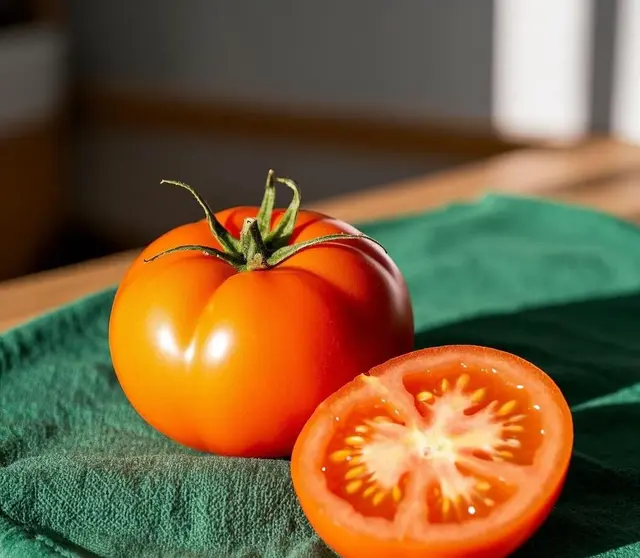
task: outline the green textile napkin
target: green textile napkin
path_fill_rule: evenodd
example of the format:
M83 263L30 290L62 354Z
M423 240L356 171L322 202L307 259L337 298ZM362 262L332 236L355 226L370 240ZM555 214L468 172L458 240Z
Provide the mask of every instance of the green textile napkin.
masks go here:
M601 214L537 201L490 196L477 203L456 205L427 215L365 225L361 228L384 244L405 274L415 303L416 347L453 343L483 344L515 352L542 367L558 382L572 407L575 419L575 451L564 493L545 526L517 555L521 557L640 557L640 229ZM333 557L313 533L298 506L291 487L287 460L242 460L200 454L173 443L146 425L127 402L111 369L107 341L107 324L113 289L79 301L0 336L0 556L201 557Z

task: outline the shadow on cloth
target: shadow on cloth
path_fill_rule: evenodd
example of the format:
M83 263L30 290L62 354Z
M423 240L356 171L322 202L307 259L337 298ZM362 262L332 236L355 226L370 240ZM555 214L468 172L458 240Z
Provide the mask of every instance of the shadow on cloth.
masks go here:
M615 556L633 556L634 550L622 548L640 541L640 437L638 431L640 414L640 293L626 296L592 300L526 310L508 314L485 316L417 333L415 348L452 344L478 344L509 351L529 360L545 370L559 385L572 408L575 432L574 453L564 490L551 516L538 532L516 555L522 557L581 558L619 549Z

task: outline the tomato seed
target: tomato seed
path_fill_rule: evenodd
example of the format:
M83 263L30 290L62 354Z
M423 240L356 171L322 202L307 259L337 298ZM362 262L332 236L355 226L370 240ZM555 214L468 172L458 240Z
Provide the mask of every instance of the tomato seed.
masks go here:
M363 437L361 436L350 436L345 439L345 443L348 445L353 446L361 446L365 441Z
M354 455L352 451L350 450L343 449L337 451L333 453L329 456L330 460L334 462L339 462L344 461L348 458Z
M482 401L485 397L487 392L486 388L480 388L473 392L473 393L471 397L471 401L474 403L478 403Z
M456 383L456 387L460 390L464 390L467 386L470 380L470 376L467 374L462 374L458 379Z
M374 506L378 506L384 499L386 495L383 491L378 491L373 498L372 502Z
M442 502L442 506L441 506L443 517L447 516L451 508L451 502L448 498L444 498Z
M509 414L514 410L516 406L516 402L515 400L511 400L501 406L496 413L499 416L505 416Z
M401 500L402 496L402 494L400 489L397 485L393 487L392 492L392 496L393 500L397 503Z
M367 498L371 496L371 495L375 493L377 488L375 484L374 484L367 487L362 494L362 498Z
M357 478L362 476L366 473L367 469L365 465L360 465L349 470L345 475L345 479L348 480Z
M520 425L505 425L502 429L506 432L522 432L524 431L524 427Z

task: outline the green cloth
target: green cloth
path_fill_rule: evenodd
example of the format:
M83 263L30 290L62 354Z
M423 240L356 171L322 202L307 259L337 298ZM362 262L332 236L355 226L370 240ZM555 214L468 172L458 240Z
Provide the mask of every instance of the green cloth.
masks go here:
M597 213L541 202L490 196L477 203L456 205L430 214L362 226L364 231L382 241L405 274L415 304L416 347L453 343L479 343L515 352L541 366L556 380L568 399L575 416L575 452L565 490L554 512L538 534L517 554L522 557L638 557L640 549L640 229ZM107 323L113 291L109 290L79 301L0 336L0 556L202 557L328 557L334 555L316 538L295 501L286 460L240 460L200 454L173 443L146 425L125 400L110 365L107 341Z

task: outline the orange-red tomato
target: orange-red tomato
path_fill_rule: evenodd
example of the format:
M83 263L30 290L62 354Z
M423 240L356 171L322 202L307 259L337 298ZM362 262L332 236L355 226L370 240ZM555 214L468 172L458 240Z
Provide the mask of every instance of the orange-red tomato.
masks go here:
M392 360L353 380L320 405L302 430L294 448L291 465L294 486L304 512L321 538L343 558L360 557L500 558L506 556L528 539L547 517L562 488L572 451L573 431L571 412L560 390L548 376L532 364L516 356L490 348L467 346L448 346L417 351Z
M109 337L112 360L121 387L134 408L153 427L182 444L204 451L240 456L289 456L299 431L319 403L358 374L398 354L411 350L413 343L413 319L408 292L401 273L383 249L348 224L311 211L273 210L267 194L260 213L258 207L239 207L216 213L214 218L180 226L152 242L133 263L119 286L111 313ZM357 235L331 238L299 250L301 243L336 234ZM237 253L230 259L225 244L236 244ZM294 191L294 206L300 201L294 183L287 183ZM224 242L215 239L211 229L216 230ZM170 252L180 245L189 249ZM290 223L277 232L284 220ZM144 261L168 251L153 261ZM225 237L219 225L229 232Z

